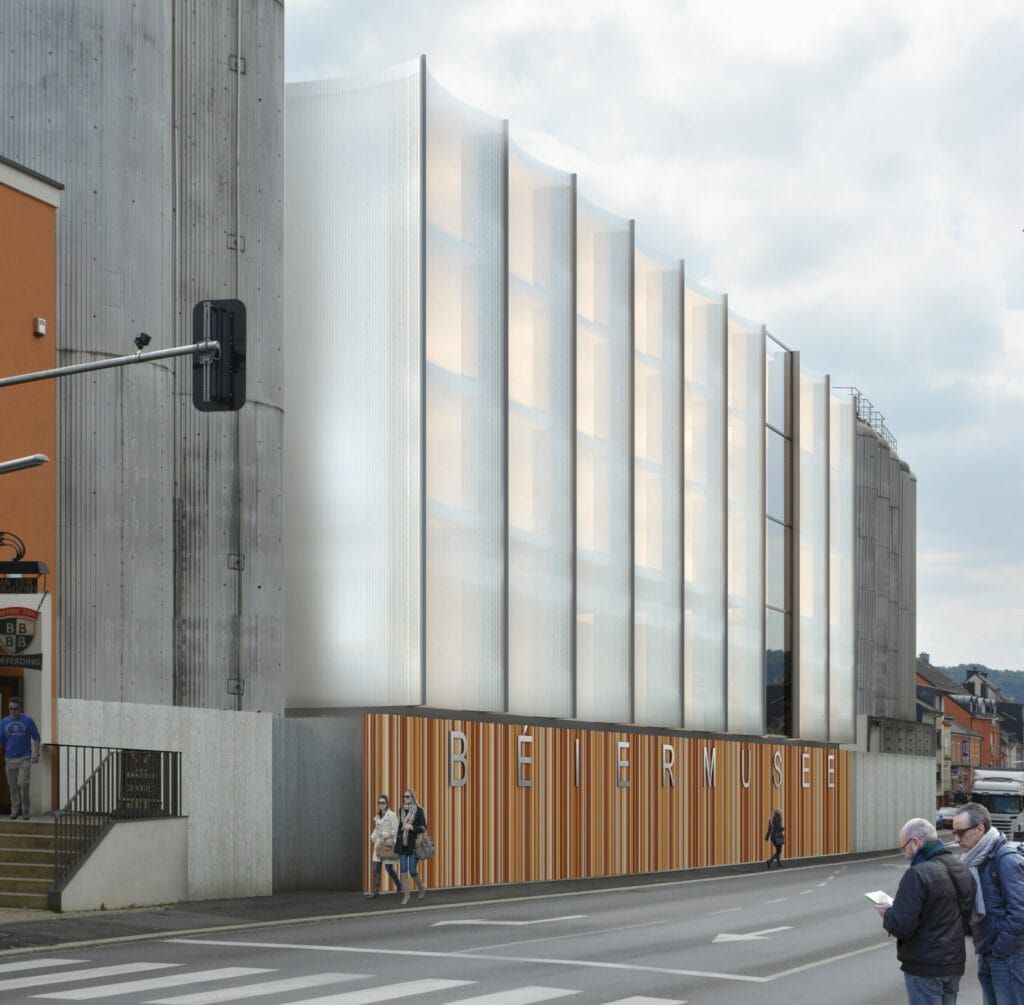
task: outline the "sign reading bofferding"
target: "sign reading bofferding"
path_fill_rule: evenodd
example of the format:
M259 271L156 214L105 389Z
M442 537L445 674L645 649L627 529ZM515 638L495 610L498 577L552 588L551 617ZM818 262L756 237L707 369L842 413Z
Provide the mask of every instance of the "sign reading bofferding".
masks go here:
M422 864L432 886L478 885L662 871L766 860L771 849L764 836L772 809L782 809L786 827L785 858L847 853L850 843L849 754L834 747L693 737L378 714L363 717L363 805L367 821L374 815L378 795L385 792L398 812L403 788L415 789L437 847L435 859ZM371 848L366 844L363 871L369 876Z

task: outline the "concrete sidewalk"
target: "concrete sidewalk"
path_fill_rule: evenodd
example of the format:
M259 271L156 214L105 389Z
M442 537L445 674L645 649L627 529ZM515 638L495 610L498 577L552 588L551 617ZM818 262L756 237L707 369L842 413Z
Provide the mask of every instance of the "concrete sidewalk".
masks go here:
M672 872L496 886L428 890L424 901L418 901L414 891L409 906L402 908L397 894L386 894L369 901L362 892L336 891L281 893L263 897L185 902L169 906L93 912L58 913L21 909L0 909L0 956L113 940L134 940L275 924L294 924L334 917L350 917L384 912L423 909L448 910L462 906L544 897L567 897L605 890L707 880L755 872L764 874L764 862ZM892 855L890 851L785 861L785 869L819 867L840 861L861 860Z

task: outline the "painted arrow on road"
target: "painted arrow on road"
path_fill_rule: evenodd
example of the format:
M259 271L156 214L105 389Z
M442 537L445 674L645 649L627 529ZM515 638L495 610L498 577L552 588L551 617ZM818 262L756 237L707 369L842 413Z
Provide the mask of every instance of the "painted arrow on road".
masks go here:
M547 918L528 921L498 920L470 919L445 920L434 922L432 927L459 925L519 926L524 926L585 918L587 915L573 915L553 918Z
M781 926L744 934L721 933L713 939L713 943L755 940L765 939L769 934L786 930L790 930L793 926Z

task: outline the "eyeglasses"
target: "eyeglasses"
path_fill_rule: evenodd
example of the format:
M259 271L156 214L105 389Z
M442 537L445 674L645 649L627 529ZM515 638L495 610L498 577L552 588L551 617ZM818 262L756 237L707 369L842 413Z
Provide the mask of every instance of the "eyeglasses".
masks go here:
M379 805L387 805L387 800L385 799L379 799L378 802Z
M958 838L962 838L968 831L975 829L981 825L971 825L964 828L953 828L953 832L954 836Z
M911 843L916 838L910 837L904 844L900 846L899 850L901 854L904 854L906 849Z
M403 796L403 800L411 800L412 796L409 794L404 794Z

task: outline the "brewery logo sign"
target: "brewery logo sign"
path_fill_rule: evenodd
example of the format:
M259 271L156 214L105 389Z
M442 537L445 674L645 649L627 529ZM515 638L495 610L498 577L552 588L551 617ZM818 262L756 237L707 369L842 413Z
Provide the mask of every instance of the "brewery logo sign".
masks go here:
M38 631L39 613L31 608L17 607L0 608L0 668L20 668L42 670L41 640Z

